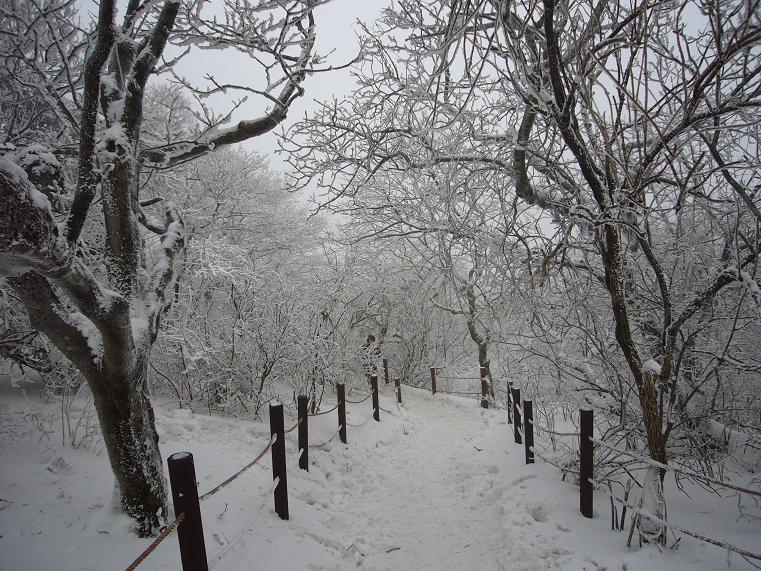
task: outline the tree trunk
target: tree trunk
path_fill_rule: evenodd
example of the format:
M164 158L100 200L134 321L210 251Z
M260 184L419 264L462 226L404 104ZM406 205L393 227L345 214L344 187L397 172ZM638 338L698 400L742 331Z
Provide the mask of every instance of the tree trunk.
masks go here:
M490 342L488 329L484 335L481 335L477 328L476 323L477 316L476 311L476 302L475 283L473 279L475 275L475 270L470 270L470 278L466 288L466 295L468 303L468 313L466 317L466 321L469 333L471 338L478 347L478 353L479 367L485 369L489 395L494 399L494 391L490 366L490 361L488 355L488 351Z
M140 537L154 534L159 528L160 519L165 519L167 514L166 503L165 483L154 416L148 397L147 382L147 350L146 356L135 360L135 364L124 373L104 373L97 379L88 379L94 398L94 402L115 480L121 507L125 513L137 521L137 530Z
M654 383L655 376L647 370L643 376L643 383L639 391L639 396L647 438L647 442L650 458L665 465L667 461L664 433L658 402L658 392ZM666 471L655 466L648 466L643 489L643 509L654 516L662 520L666 520L665 507L665 501L663 495L663 481ZM640 534L644 540L657 543L664 543L666 538L666 529L662 524L646 517L639 519Z

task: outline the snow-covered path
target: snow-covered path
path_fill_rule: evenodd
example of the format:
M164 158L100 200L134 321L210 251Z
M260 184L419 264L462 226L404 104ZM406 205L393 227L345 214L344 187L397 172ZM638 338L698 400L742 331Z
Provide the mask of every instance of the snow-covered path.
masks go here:
M272 475L268 457L201 505L209 567L215 571L279 570L346 571L353 569L411 571L430 569L505 571L611 571L636 570L671 571L746 570L752 565L715 547L685 540L662 553L652 546L626 548L627 533L610 531L610 502L604 494L596 494L594 519L581 518L578 509L578 487L571 481L561 481L559 471L543 462L525 466L522 447L515 444L504 411L480 409L477 400L431 394L404 386L404 407L396 406L392 387L383 385L381 423L371 420L370 402L348 405L348 446L338 442L336 413L310 418L310 443L331 443L310 450L310 472L299 470L296 432L286 436L290 521L283 521L273 512ZM42 441L28 419L55 419L56 411L46 405L31 410L25 401L0 407L11 442L0 442L0 570L31 569L106 571L123 569L151 542L131 534L130 521L110 508L111 476L105 455L54 445L55 437ZM267 442L270 428L265 424L163 407L157 416L164 454L185 450L194 453L200 491L207 491L251 460ZM672 519L679 525L701 529L715 537L729 539L747 549L757 549L758 524L738 518L733 502L691 487L692 498L677 493L672 481L669 505ZM180 569L177 537L168 537L139 569L166 571ZM324 409L331 407L333 394L327 395ZM361 390L349 397L361 399Z
M370 456L352 465L352 478L365 484L343 497L335 511L348 515L347 520L363 519L373 521L369 531L377 537L363 539L362 544L370 548L362 555L365 568L390 569L498 569L500 565L497 555L501 536L499 523L503 515L496 492L485 498L477 472L483 468L474 466L467 461L475 450L471 443L485 424L478 413L423 396L417 391L408 388L404 395L406 406L415 411L416 427L392 446L379 445Z

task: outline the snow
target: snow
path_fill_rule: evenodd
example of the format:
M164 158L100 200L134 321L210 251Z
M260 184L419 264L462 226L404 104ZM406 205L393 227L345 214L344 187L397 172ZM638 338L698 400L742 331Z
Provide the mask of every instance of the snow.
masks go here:
M655 375L661 375L661 367L659 363L651 358L644 361L643 365L643 369L645 372L649 372Z
M604 494L595 494L595 519L583 519L578 512L578 487L561 479L558 470L541 462L525 467L522 447L514 444L504 411L479 409L477 401L402 387L404 407L395 406L393 387L382 385L380 424L372 421L370 401L347 405L348 446L336 439L336 413L309 418L310 442L327 444L309 449L310 472L299 471L296 430L286 435L290 521L281 521L273 511L270 455L201 505L210 568L224 570L257 569L438 569L581 570L622 569L681 570L752 569L748 563L719 549L683 536L677 549L625 548L627 532L611 532L609 500ZM3 569L123 569L151 542L130 535L128 518L113 512L109 504L112 483L105 453L57 446L55 407L4 397L0 398L0 544ZM269 441L268 423L213 417L165 405L156 408L163 455L193 453L200 493L206 492L250 461ZM737 520L736 498L729 501L690 487L691 499L679 494L667 478L669 520L758 552L759 522ZM139 569L180 569L176 534L169 536ZM286 428L294 423L292 404L286 401ZM42 438L35 422L50 433ZM357 401L362 395L347 395Z
M743 287L747 290L757 307L761 316L761 287L750 273L743 271L739 271L739 280Z
M48 198L31 184L25 171L17 164L6 157L0 156L0 171L4 171L4 177L8 180L12 187L25 190L25 196L33 207L39 209L46 211L52 215L52 210Z

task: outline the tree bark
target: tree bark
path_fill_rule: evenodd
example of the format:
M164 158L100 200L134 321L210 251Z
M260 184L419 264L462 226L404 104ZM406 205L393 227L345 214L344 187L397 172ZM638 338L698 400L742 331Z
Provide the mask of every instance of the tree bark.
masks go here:
M137 521L138 535L149 536L158 530L161 519L167 516L165 482L154 416L147 393L147 369L148 355L146 351L127 371L118 373L105 373L97 379L88 379L94 398L95 405L115 480L122 510Z

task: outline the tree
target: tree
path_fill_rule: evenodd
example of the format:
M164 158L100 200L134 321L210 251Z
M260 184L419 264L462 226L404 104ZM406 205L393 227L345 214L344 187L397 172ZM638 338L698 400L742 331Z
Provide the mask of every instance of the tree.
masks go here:
M743 330L757 311L759 239L759 211L757 157L761 81L757 59L751 56L761 43L757 3L683 1L666 9L661 4L545 0L541 3L399 1L399 10L388 10L373 32L376 40L354 99L325 107L313 120L301 123L291 132L302 184L313 179L330 187L324 205L356 204L367 193L387 192L376 211L390 210L413 225L419 218L399 181L423 169L452 164L462 171L480 165L509 178L510 193L497 183L492 188L501 213L519 210L512 225L501 228L514 244L523 243L529 258L544 251L540 284L548 285L571 272L588 275L577 282L602 286L624 377L632 384L647 452L656 462L668 462L667 442L692 416L686 403L704 390L710 375L697 381L689 370L689 355L710 354L725 362L731 346L743 347ZM662 471L651 467L645 475L645 505L650 512L663 518ZM738 316L722 345L716 345L718 324L711 313L718 304ZM645 538L662 541L663 527L643 517L640 528ZM438 203L443 210L468 203L460 196L443 196ZM537 235L526 231L539 209L547 213ZM753 362L746 353L739 368L746 372Z
M184 223L172 203L163 204L163 221L156 224L142 211L152 205L141 201L140 175L148 169L168 169L214 150L270 131L283 120L292 102L303 93L302 83L318 59L314 54L316 1L225 3L225 16L211 15L212 7L200 1L149 3L129 0L119 26L115 0L101 1L96 20L87 31L76 26L74 1L58 0L41 4L3 0L1 8L3 59L8 69L16 69L4 104L16 110L2 125L5 139L22 144L39 140L38 131L48 131L47 122L62 126L58 136L48 136L52 153L36 153L46 161L26 171L18 163L23 149L10 148L0 160L0 270L28 313L32 326L41 332L79 369L91 388L123 511L136 520L140 535L154 534L166 509L166 493L156 431L146 385L146 372L151 350L178 279L186 237ZM183 55L191 54L196 47L240 53L261 63L266 81L264 86L226 85L208 74L206 91L242 91L260 97L271 106L263 116L223 129L220 123L230 115L207 116L206 130L192 139L171 140L147 147L141 136L146 87L153 74L172 70ZM75 183L65 183L68 204L64 212L55 211L39 185L62 179L65 168L57 157L72 157ZM103 226L103 247L87 243L87 223ZM98 195L101 213L92 209ZM32 91L40 97L24 99Z

